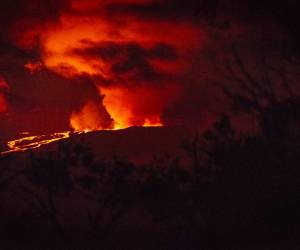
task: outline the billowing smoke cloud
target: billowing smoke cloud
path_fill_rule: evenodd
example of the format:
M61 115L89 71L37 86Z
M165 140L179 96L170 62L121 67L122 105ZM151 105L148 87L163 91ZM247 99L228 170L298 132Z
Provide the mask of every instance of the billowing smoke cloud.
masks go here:
M268 14L252 20L248 5L234 1L202 0L89 0L85 1L77 0L15 0L9 1L5 0L0 3L3 14L0 18L1 27L0 42L0 72L10 89L9 93L1 91L2 103L5 95L5 110L9 110L1 121L0 126L21 131L45 132L70 129L85 130L122 128L133 125L161 125L186 124L194 126L202 126L209 123L222 112L229 109L229 102L219 86L224 83L231 88L237 88L233 82L224 76L224 69L231 55L230 48L236 46L251 61L257 55L270 51L279 52L278 48L286 48L290 47L281 41L284 33ZM262 42L267 44L264 49L258 49L257 44ZM1 129L2 133L11 133L7 130Z
M122 128L134 125L160 125L162 113L167 106L178 98L182 82L178 80L190 66L189 59L192 51L201 46L202 36L200 29L195 27L192 23L185 21L176 21L176 24L164 19L155 20L142 17L140 8L152 8L154 14L156 9L154 1L97 1L71 1L68 10L62 11L58 23L48 22L44 24L38 23L33 29L25 30L23 34L16 39L16 43L26 48L32 48L39 47L41 60L45 67L67 78L72 79L85 75L90 77L94 82L99 94L99 110L105 110L110 116L103 116L103 112L95 112L95 102L88 101L81 109L72 113L71 122L72 127L76 129L83 129L86 123L88 129L111 128ZM32 72L37 69L36 65L27 64ZM93 120L95 124L93 128L92 124Z

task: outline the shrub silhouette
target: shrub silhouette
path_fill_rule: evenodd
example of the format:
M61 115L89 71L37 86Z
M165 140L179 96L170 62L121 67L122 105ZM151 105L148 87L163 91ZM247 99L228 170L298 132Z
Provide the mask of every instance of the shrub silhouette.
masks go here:
M82 209L82 214L87 212L82 208L87 206L88 212L84 216L88 229L83 236L85 245L92 244L104 246L108 248L115 238L117 229L129 221L131 212L141 217L147 215L147 220L153 221L160 229L153 227L153 231L164 229L167 236L173 238L172 243L165 239L166 249L185 245L188 249L195 245L207 249L223 249L224 245L231 245L237 238L241 241L270 240L275 236L279 238L296 238L300 223L298 212L300 208L300 171L299 167L300 159L299 135L300 137L299 99L293 98L264 109L260 116L260 130L258 134L238 136L235 132L227 115L222 116L211 129L202 135L198 134L184 143L184 148L192 158L191 166L182 163L182 159L169 154L154 158L151 162L142 166L137 166L123 157L101 158L101 155L95 155L91 148L81 143L61 143L54 152L38 152L30 154L28 163L25 169L20 171L4 171L0 183L6 184L15 183L12 188L18 187L22 197L28 204L27 209L17 218L11 218L14 224L18 220L28 224L33 217L50 226L60 241L70 244L70 232L63 215L74 207L68 206L68 199L72 194L78 197L83 195L85 199L76 200L78 209ZM144 209L143 213L135 213L140 209ZM23 177L27 182L20 181ZM77 242L76 237L71 240ZM32 227L36 226L33 221Z
M119 220L129 211L137 200L139 193L139 189L138 180L135 174L136 168L132 163L119 157L112 157L114 158L98 161L94 161L89 158L88 163L84 168L83 174L76 177L76 182L81 191L85 194L86 197L97 204L96 212L88 214L91 234L96 238L103 240L107 239L112 231L118 224Z
M208 164L214 167L215 171L214 183L209 192L212 198L206 202L211 206L212 217L220 226L219 231L226 234L226 228L235 233L230 237L236 237L244 233L241 237L270 237L280 229L281 233L285 232L290 235L293 226L299 226L299 217L297 211L300 207L299 199L300 171L299 166L300 160L299 153L299 130L300 126L297 103L289 100L265 110L262 114L261 121L262 132L260 135L237 138L233 133L228 119L221 119L210 132L204 135L205 140L210 141L211 148L208 158ZM222 208L218 212L215 208Z

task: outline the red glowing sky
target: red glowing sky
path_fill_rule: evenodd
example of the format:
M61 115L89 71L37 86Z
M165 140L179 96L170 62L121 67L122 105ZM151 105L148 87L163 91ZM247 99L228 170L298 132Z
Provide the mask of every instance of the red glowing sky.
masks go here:
M70 117L70 126L76 130L114 129L127 127L135 125L162 125L161 117L165 107L178 98L182 83L179 79L191 66L192 52L200 48L203 38L201 30L187 20L170 22L170 20L143 20L125 8L147 6L151 1L70 1L68 10L62 11L57 22L35 23L30 23L30 29L27 30L28 20L19 20L14 28L24 32L16 32L14 37L17 45L28 50L38 47L40 54L40 60L36 62L29 62L24 66L33 74L44 68L71 80L83 76L91 78L99 96L99 101L89 100L81 107L73 111Z
M0 62L1 75L0 90L1 135L25 131L44 131L114 129L136 125L140 126L175 125L206 126L219 114L230 109L230 104L219 87L219 82L225 82L231 88L235 88L233 83L224 74L224 66L231 60L230 49L233 45L238 47L246 61L252 63L262 50L258 45L264 40L273 46L266 46L263 52L272 55L288 41L283 27L267 15L251 19L248 9L223 2L217 9L214 1L201 5L196 1L142 0L90 0L86 1L72 0L59 1L55 0L41 1L37 0L19 1L14 5L4 4L8 14L0 20L3 24L1 42L4 52Z

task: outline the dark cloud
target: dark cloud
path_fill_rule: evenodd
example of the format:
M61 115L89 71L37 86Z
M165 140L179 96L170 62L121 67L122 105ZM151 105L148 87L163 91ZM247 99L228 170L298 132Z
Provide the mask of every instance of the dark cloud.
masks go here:
M99 57L104 60L113 60L119 57L125 56L129 57L132 55L138 55L145 58L149 58L165 60L177 60L177 53L175 48L171 45L163 43L158 43L148 49L143 47L137 43L133 42L126 43L118 42L120 43L113 42L109 42L95 43L88 41L81 41L89 48L73 50L74 52L85 56L95 57Z
M175 1L172 3L169 1L160 1L147 4L136 4L138 3L130 4L110 4L106 6L106 11L109 16L113 14L118 13L124 15L134 15L140 18L145 19L170 19L181 18L187 15L196 14L196 8L195 8L197 4L193 3L194 4L189 4L177 1Z
M2 0L0 3L1 14L0 17L0 28L1 26L0 39L3 41L7 41L10 39L12 28L17 22L21 20L24 24L17 27L20 29L27 25L33 25L38 22L43 23L50 21L56 21L59 17L62 10L67 8L68 4L68 0L30 0L26 1L22 0Z
M176 61L178 57L176 49L171 45L163 43L158 43L149 48L143 48L140 44L133 42L127 43L105 42L96 44L88 41L83 41L84 45L88 45L88 48L82 49L77 49L73 50L73 53L84 57L103 60L111 65L110 69L113 77L121 78L130 75L132 80L142 80L142 82L157 81L166 77L153 66L150 60L171 61Z

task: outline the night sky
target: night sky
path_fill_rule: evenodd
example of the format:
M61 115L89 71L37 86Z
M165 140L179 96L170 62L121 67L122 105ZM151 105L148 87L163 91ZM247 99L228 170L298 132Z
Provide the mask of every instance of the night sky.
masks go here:
M296 1L286 1L281 4L266 0L255 3L251 1L204 1L138 0L91 0L87 1L71 0L67 1L55 0L3 0L0 4L1 11L0 24L1 29L0 38L0 138L5 139L25 131L32 133L47 133L73 129L78 131L83 130L116 129L137 126L184 125L191 127L206 128L224 112L230 114L240 130L253 129L253 124L249 125L253 112L243 113L245 109L252 109L252 104L236 105L235 100L242 97L252 98L251 93L241 82L254 80L263 85L267 77L271 79L275 98L279 100L286 98L291 92L296 95L300 89L295 83L300 75L293 72L297 70L299 31L299 24ZM266 94L258 95L259 105L263 107L268 105L269 100ZM282 71L291 84L288 89L285 85ZM251 77L247 76L240 64L241 61Z

